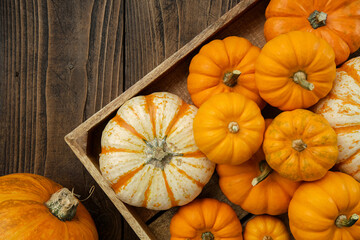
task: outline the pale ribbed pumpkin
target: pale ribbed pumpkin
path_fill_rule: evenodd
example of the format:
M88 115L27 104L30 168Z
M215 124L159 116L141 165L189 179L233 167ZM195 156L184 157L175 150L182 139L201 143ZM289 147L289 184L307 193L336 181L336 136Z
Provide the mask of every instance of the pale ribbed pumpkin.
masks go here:
M15 240L98 240L98 234L94 223L89 213L86 209L74 196L72 192L49 179L40 175L25 173L16 173L0 177L0 239Z
M199 194L214 172L215 164L209 161L204 154L200 152L194 141L193 132L193 120L198 109L194 106L187 104L176 95L164 91L145 96L138 96L129 100L122 105L114 118L110 120L103 132L101 142L102 151L100 155L100 169L103 175L109 182L119 198L124 202L136 206L159 210L169 209L174 206L183 205L191 201Z
M337 70L337 76L333 88L327 97L319 101L319 103L311 110L325 117L338 135L338 144L339 154L336 166L342 171L352 176L357 180L360 181L360 57L356 57L348 61Z

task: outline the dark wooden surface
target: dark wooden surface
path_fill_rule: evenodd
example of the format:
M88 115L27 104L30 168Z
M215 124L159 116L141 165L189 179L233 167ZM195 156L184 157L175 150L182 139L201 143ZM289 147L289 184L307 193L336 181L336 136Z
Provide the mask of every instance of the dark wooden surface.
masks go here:
M234 6L242 0L211 0L203 1L181 0L47 0L1 0L0 5L0 176L17 172L27 172L39 174L50 178L68 188L74 188L75 192L85 198L93 184L96 188L94 194L84 203L94 219L101 239L121 239L130 240L138 238L72 152L64 141L64 136L128 88Z

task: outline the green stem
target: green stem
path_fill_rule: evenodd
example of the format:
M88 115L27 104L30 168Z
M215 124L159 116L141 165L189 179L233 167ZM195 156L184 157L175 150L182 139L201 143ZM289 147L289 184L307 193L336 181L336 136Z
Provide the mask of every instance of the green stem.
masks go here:
M274 239L270 236L264 236L262 240L272 240Z
M320 12L316 10L310 14L308 18L308 22L309 21L311 26L315 29L319 27L325 26L326 24L327 14L323 12Z
M350 227L354 225L357 221L359 218L359 214L358 216L355 212L348 220L346 215L342 215L338 216L335 222L335 225L340 228L345 227Z
M50 198L45 204L48 208L50 212L60 220L63 221L69 221L73 219L73 218L76 214L76 210L79 203L79 202L74 195L70 190L66 188L62 188L53 194Z
M314 85L311 83L307 81L307 75L306 73L302 71L297 71L299 72L294 73L293 77L292 77L294 82L298 84L305 89L311 91L314 89Z
M223 81L224 84L229 87L234 87L237 83L238 78L241 74L242 73L238 70L233 70L232 72L228 72L224 74Z
M270 167L266 161L267 160L263 160L259 163L261 174L253 179L251 183L253 187L254 186L255 186L262 181L267 178L272 171L271 167Z
M304 143L302 139L295 139L297 140L293 140L292 143L292 148L299 152L300 152L304 151L307 147L307 144L305 142Z
M215 239L214 235L210 232L204 232L203 234L202 232L201 239L202 240L214 240Z

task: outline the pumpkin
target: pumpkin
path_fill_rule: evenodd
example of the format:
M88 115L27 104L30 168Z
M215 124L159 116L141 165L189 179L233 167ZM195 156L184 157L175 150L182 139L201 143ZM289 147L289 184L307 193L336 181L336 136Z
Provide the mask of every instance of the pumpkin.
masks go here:
M360 46L360 0L344 1L345 0L331 1L325 0L315 1L299 0L301 1L285 0L271 0L266 10L265 15L267 19L264 26L264 33L267 41L268 41L281 34L296 30L311 32L327 41L335 51L335 61L337 65L341 64L348 58L350 53L355 52Z
M267 215L260 215L256 216L247 222L245 227L244 234L244 240L290 240L290 235L288 231L283 222L279 219L275 217Z
M256 62L255 69L255 78L259 91L260 96L268 103L273 106L285 111L303 108L307 108L317 103L319 99L325 97L331 89L336 75L336 66L334 60L334 52L330 45L324 40L315 36L314 34L307 32L295 31L280 35L265 44Z
M333 172L329 171L322 179L312 182L303 183L296 191L289 205L289 224L292 233L297 240L311 240L315 239L338 240L356 240L360 239L360 221L358 221L360 213L360 184L350 176L340 172Z
M28 240L39 239L46 240L50 239L55 240L98 240L98 235L95 225L90 215L86 209L74 196L72 192L49 179L40 175L25 173L17 173L6 175L0 177L0 233L1 239L19 239Z
M187 205L180 207L179 211L171 218L170 227L171 240L220 240L224 239L238 240L242 240L242 226L234 210L227 204L211 198L206 198L202 199L197 199Z
M283 177L296 181L302 180L307 181L313 181L323 177L329 169L335 165L338 156L337 135L325 118L308 110L302 109L295 109L297 110L283 112L276 116L265 132L263 147L266 160L272 169L276 171Z
M196 144L203 153L207 156L210 161L220 164L239 164L250 159L253 154L258 150L261 145L265 126L264 119L261 114L260 109L255 102L240 94L234 93L222 93L213 96L200 106L194 120L194 136Z
M214 172L215 164L209 161L196 145L193 136L193 120L197 112L197 108L184 102L181 98L173 94L165 92L159 92L144 96L137 96L127 101L120 107L115 116L108 123L102 133L101 144L102 148L99 161L101 173L111 186L120 200L134 206L158 210L164 210L172 207L186 204L191 201L199 194Z
M234 92L242 94L254 101L262 108L265 104L259 95L254 78L255 62L260 52L259 48L253 45L245 38L235 36L231 36L222 40L218 39L212 41L202 47L197 55L193 57L189 66L189 74L187 80L187 86L192 100L195 105L199 107L208 99L213 95L224 92Z
M219 184L220 188L226 197L233 203L239 206L246 211L256 215L263 214L278 215L287 212L289 203L293 194L301 182L295 182L282 177L276 172L272 170L266 161L262 148L260 148L251 158L250 160L238 165L229 165L219 164L215 167L219 177ZM271 119L266 119L265 122L267 126L271 123Z
M343 64L337 71L337 77L335 81L334 86L328 96L320 100L312 109L316 113L320 114L326 118L334 129L338 136L338 142L339 156L337 160L336 168L352 176L357 180L360 181L360 102L360 57L356 57Z

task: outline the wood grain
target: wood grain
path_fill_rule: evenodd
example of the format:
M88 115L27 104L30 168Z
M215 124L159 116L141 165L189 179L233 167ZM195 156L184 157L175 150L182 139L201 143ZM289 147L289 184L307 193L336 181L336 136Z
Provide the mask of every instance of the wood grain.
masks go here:
M107 104L170 56L240 1L222 0L207 1L135 0L87 0L81 1L69 0L65 1L55 0L5 0L0 2L0 134L0 175L22 172L30 172L46 176L69 188L73 188L85 199L91 186L95 185L96 189L91 198L84 203L94 219L101 239L138 239L134 232L63 140L64 136Z

